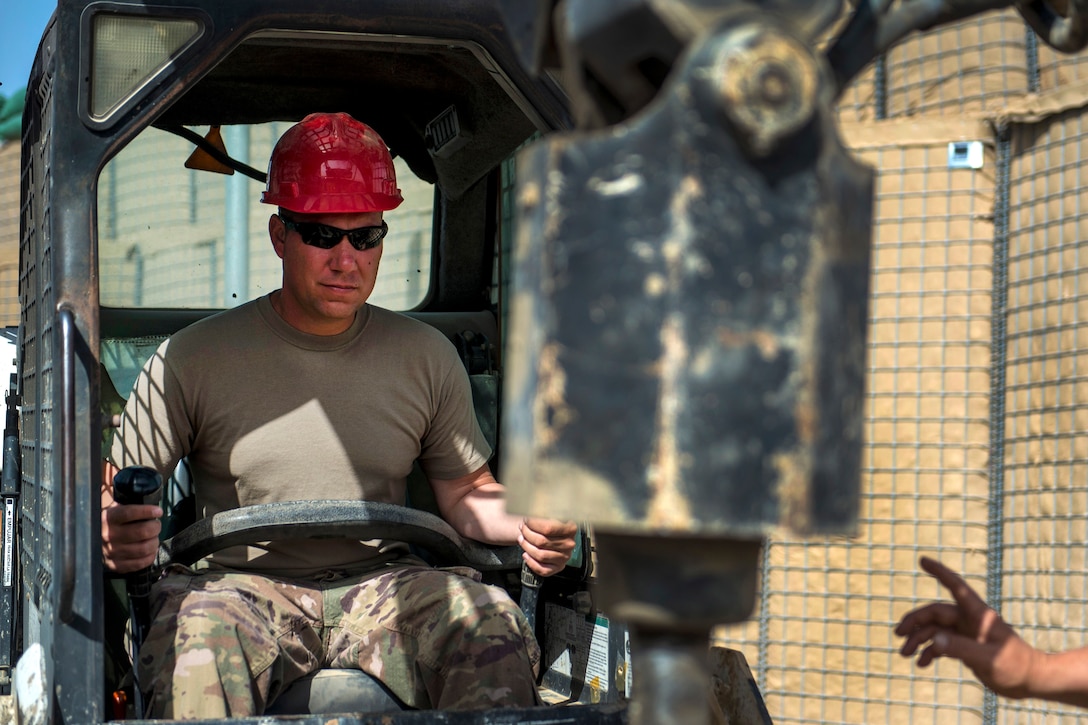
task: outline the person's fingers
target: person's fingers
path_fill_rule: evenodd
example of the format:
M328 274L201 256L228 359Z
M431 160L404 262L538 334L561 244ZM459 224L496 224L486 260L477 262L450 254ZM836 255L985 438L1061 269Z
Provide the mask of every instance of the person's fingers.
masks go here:
M135 571L150 565L154 562L158 550L162 511L160 507L151 505L132 505L128 506L112 505L102 510L102 552L103 560L107 568L119 573Z
M541 550L548 550L558 552L569 558L576 545L577 526L547 520L533 519L526 519L519 528L519 543L525 542Z
M980 617L988 607L985 602L967 583L964 578L943 564L928 557L921 557L920 562L921 568L934 577L949 591L956 602L969 617Z
M517 541L524 553L523 558L531 570L541 576L550 576L562 570L568 562L574 547L574 541L573 537L565 539L551 539L533 530L527 521L522 527Z
M138 544L150 541L157 543L161 528L161 522L156 519L144 519L121 525L114 525L103 535L103 539L116 545L133 544Z
M931 640L942 628L936 625L930 624L915 628L909 634L901 647L900 652L903 656L912 656L922 644Z
M565 567L566 559L561 562L551 561L541 561L536 559L527 550L523 555L523 560L530 570L539 576L544 577L549 577L561 571Z
M928 666L933 660L940 656L939 652L936 650L932 644L921 651L921 653L918 657L915 664L919 667L923 668Z
M155 561L158 547L156 542L139 545L133 544L117 547L103 544L103 560L106 567L111 570L118 573L127 573L137 571L152 565Z
M961 621L963 614L957 605L947 602L934 602L914 610L904 616L894 630L898 636L908 636L918 628L934 624L945 627L956 627Z
M575 543L571 540L562 540L540 539L532 535L531 532L525 532L518 538L518 543L523 549L530 550L535 554L542 554L546 552L562 557L564 560L569 559L573 552Z
M518 543L522 550L535 560L544 564L553 564L560 563L564 565L569 559L570 555L570 551L564 548L556 549L537 546L530 542L524 536L520 538Z
M115 550L130 546L137 546L146 547L150 544L157 547L159 534L161 530L161 523L155 519L148 519L122 525L103 526L103 543L111 547Z
M137 521L156 520L162 517L164 511L157 505L134 504L132 505L113 505L106 509L108 520L110 524L122 525Z
M112 540L104 539L102 543L102 550L103 560L107 568L120 573L125 573L141 569L154 563L157 554L159 542L157 535L150 538L134 540L125 539L119 540Z
M521 528L523 533L534 533L541 541L548 540L559 541L568 539L573 540L578 530L577 523L549 519L535 518L530 517L525 519Z
M960 639L977 647L978 645L963 637L947 630L939 629L933 634L931 644L923 649L917 660L917 666L922 667L928 666L937 657L953 657L959 659L956 654L962 654L963 647Z
M995 652L993 645L983 644L969 637L947 630L939 630L934 634L931 644L923 650L917 661L918 666L923 667L939 657L945 657L955 659L960 661L975 673L986 672L992 669Z

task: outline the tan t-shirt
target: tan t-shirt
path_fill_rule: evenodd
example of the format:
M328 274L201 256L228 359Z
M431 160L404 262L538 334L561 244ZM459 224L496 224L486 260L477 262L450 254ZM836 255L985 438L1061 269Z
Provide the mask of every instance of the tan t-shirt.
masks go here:
M368 305L359 312L350 330L335 336L314 336L298 331L279 318L267 296L196 323L163 343L144 367L130 394L110 456L116 465L145 465L168 475L185 455L193 472L198 514L206 516L236 507L278 501L336 499L405 503L405 481L416 458L429 479L452 479L471 473L486 463L491 453L475 418L467 375L452 344L436 329L408 317ZM275 541L256 547L237 547L212 555L212 564L289 576L312 576L328 570L357 570L403 554L407 547L391 541L354 542L324 539Z

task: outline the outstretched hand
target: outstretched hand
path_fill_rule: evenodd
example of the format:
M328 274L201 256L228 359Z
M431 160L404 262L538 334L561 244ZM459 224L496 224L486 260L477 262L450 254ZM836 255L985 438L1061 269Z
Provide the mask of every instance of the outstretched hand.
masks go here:
M967 583L961 576L936 560L924 557L920 561L922 569L937 579L952 594L953 602L934 602L906 614L895 629L895 634L907 638L901 649L902 656L909 657L928 642L917 659L918 666L925 667L938 657L950 657L962 661L982 683L998 694L1013 698L1033 697L1032 674L1043 654L1025 642Z

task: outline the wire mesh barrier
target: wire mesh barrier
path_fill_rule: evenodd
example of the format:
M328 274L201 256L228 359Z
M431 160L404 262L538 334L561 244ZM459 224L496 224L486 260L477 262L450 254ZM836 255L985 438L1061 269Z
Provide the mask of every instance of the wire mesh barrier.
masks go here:
M1010 98L1020 96L1029 90L1028 37L1032 35L1016 10L1011 8L1001 12L987 14L909 38L889 52L885 60L886 106L883 117L891 118L908 115L962 113L985 111L1001 104Z
M1088 179L1080 168L1088 150L1088 118L1081 108L1034 123L1013 125L1009 133L1010 156L1006 374L1004 447L992 453L1003 456L1005 477L990 493L1000 497L999 546L990 552L992 566L1001 583L999 592L1002 611L1027 640L1044 649L1055 650L1088 645L1088 568L1084 557L1088 540L1088 194ZM1002 704L999 723L1039 722L1047 712L1046 722L1081 722L1086 713L1030 701Z
M1088 439L1087 330L1088 199L1079 166L1085 154L1085 110L1088 106L1086 54L1065 57L1039 44L1014 11L992 13L907 40L860 77L841 99L842 137L878 171L863 490L858 535L847 540L798 540L787 535L771 537L766 554L760 605L754 621L717 632L722 642L746 651L776 722L872 723L879 722L1065 723L1082 721L1085 712L1052 703L998 699L957 662L941 661L924 671L899 656L893 626L906 611L946 594L916 567L920 554L934 556L960 571L1032 644L1050 651L1087 644ZM981 141L980 168L950 168L950 142Z
M1004 103L1031 93L1050 91L1083 82L1088 76L1087 55L1071 56L1058 53L1039 41L1014 8L982 15L908 38L865 70L844 93L839 105L840 117L848 121L866 121L918 115L953 114L982 115L999 112Z
M898 129L892 142L869 126L850 126L846 134L861 158L880 170L876 195L863 485L858 534L849 539L807 541L788 536L773 537L766 555L764 584L756 621L720 632L723 641L747 652L775 722L929 722L982 708L982 688L965 681L957 667L941 662L932 673L916 673L897 653L891 626L916 601L939 594L916 567L920 553L936 556L984 583L986 562L989 381L993 178L985 170L947 169L947 123Z

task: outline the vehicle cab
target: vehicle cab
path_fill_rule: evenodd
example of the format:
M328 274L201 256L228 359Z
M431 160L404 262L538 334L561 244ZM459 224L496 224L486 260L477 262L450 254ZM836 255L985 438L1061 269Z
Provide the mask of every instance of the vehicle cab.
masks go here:
M37 652L44 722L95 723L134 713L123 660L124 602L110 603L123 586L102 572L98 510L103 447L140 367L159 341L200 318L277 289L282 272L266 231L270 208L258 203L274 141L294 122L314 111L344 111L374 128L390 146L405 204L385 217L390 229L373 304L413 315L448 334L489 404L489 436L497 440L514 154L532 136L570 125L564 95L548 76L530 77L516 59L498 3L298 2L235 3L171 1L145 4L62 0L44 35L28 86L22 151L19 379L19 459L17 544L18 575L6 589L11 615L4 625L0 669L8 673L27 651ZM182 501L187 483L184 470L178 470L163 496ZM617 700L618 692L571 693L569 676L567 700ZM569 602L584 581L562 595ZM426 508L425 491L411 504Z

